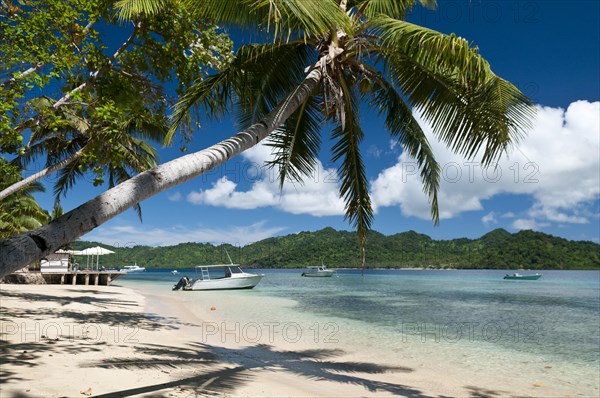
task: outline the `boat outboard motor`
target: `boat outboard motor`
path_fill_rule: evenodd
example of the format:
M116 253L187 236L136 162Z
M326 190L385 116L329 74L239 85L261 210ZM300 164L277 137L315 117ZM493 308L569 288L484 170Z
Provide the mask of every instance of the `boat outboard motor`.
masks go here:
M175 284L172 290L178 290L188 285L189 281L189 279L185 276L181 278L176 285Z

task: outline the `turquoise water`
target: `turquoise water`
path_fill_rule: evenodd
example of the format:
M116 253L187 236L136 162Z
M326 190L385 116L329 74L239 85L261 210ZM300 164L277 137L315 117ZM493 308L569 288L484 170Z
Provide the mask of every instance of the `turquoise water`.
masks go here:
M419 271L409 270L368 270L364 279L357 270L341 270L332 278L300 278L301 270L255 270L266 275L259 285L251 291L230 291L229 295L248 299L277 298L292 300L298 317L345 320L364 327L366 333L376 336L392 336L396 342L441 343L447 345L484 346L494 348L508 354L528 355L534 358L542 356L546 362L559 361L582 366L593 372L600 371L600 271L543 271L543 278L537 281L506 281L502 278L508 271L484 270ZM119 280L119 284L133 287L147 285L167 290L183 275L193 276L193 270L180 270L177 277L166 271L149 271L144 273L131 274Z

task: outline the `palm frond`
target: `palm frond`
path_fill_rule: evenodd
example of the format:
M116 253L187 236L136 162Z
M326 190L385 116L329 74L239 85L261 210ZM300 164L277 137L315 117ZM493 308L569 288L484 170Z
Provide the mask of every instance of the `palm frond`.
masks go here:
M158 153L153 146L142 140L136 138L130 137L128 141L122 143L117 147L113 149L120 154L121 160L118 168L126 169L128 168L138 173L149 169L156 166L158 163Z
M411 106L415 108L431 126L435 134L455 152L470 158L476 155L480 149L485 148L482 160L484 168L494 162L510 145L518 143L530 126L535 110L530 101L516 87L493 74L489 68L483 77L476 77L474 82L454 74L446 74L439 70L432 70L401 53L387 53L386 58L389 65L389 73L395 86L399 87Z
M52 167L60 162L73 156L87 144L88 138L82 136L65 142L61 140L57 145L50 145L50 143L44 143L44 146L46 146L46 167Z
M432 71L453 77L462 83L475 87L486 82L491 75L490 65L478 52L477 47L472 47L467 40L454 34L448 35L404 21L381 15L370 19L371 26L380 37L385 52L392 54L402 54L415 62Z
M119 18L123 20L132 20L142 14L151 15L155 15L159 13L174 2L171 0L120 0L115 3L115 7L117 10Z
M244 81L236 87L237 110L236 119L241 129L246 128L261 119L293 91L305 76L305 68L316 60L316 55L307 44L301 41L284 44L271 44L244 46L238 51L238 56L243 73Z
M432 218L435 224L439 224L438 190L439 192L440 169L427 138L421 127L413 116L411 109L392 85L380 73L368 68L372 83L372 88L369 93L372 99L370 103L380 114L384 114L386 127L392 136L397 138L402 147L417 161L424 192L429 196Z
M201 110L205 112L205 117L216 119L222 116L232 104L237 104L237 120L241 127L246 127L266 114L294 88L302 80L304 68L314 55L303 42L283 44L244 45L239 49L233 62L222 71L192 84L176 104L171 117L171 126L164 142L169 144L178 128L189 128L193 118L191 113Z
M168 120L162 112L156 113L149 109L145 109L140 113L133 113L127 116L125 120L123 121L121 130L134 137L141 138L159 143L162 143L168 130Z
M190 11L194 12L197 16L213 20L218 23L233 24L246 28L254 26L261 30L269 32L273 37L286 39L291 36L299 34L305 37L316 37L326 35L339 29L350 31L350 19L340 8L336 1L330 0L309 1L305 0L222 0L216 1L194 0L185 0L184 3Z
M383 15L399 19L404 19L417 2L416 0L358 0L349 2L349 6L354 7L367 17L371 18L379 15ZM437 0L418 0L418 2L427 8L434 9L437 7Z
M340 84L344 89L345 122L343 128L340 120L333 131L332 138L337 141L332 148L332 162L342 161L338 169L338 175L341 180L340 193L346 204L345 217L356 229L360 245L362 250L366 242L366 235L372 223L373 217L373 211L368 190L368 181L366 175L365 168L360 151L360 144L364 136L363 132L358 121L358 101L355 94L347 83L343 75L339 75Z
M75 162L70 164L58 171L58 177L55 182L53 188L54 197L56 202L59 202L61 196L65 197L68 190L70 190L74 185L77 179L83 177L85 174L80 166L81 162Z
M274 148L274 158L268 165L278 168L280 185L281 188L288 177L297 182L301 182L303 176L310 176L314 172L319 153L321 141L320 135L322 114L321 109L322 99L318 96L310 96L302 105L278 130L270 135L267 145Z
M210 76L202 80L198 80L192 83L174 106L173 112L170 117L171 124L164 140L164 145L170 145L176 131L181 128L190 130L193 117L192 113L201 109L206 111L205 117L217 119L224 115L232 101L233 90L233 86L238 77L239 68L230 67L219 73Z
M48 214L38 204L32 194L38 192L43 192L44 188L42 184L36 183L30 185L19 191L0 200L0 240L38 227L47 222ZM20 176L9 174L0 177L0 185L3 187L11 185L19 180ZM0 159L0 166L4 160Z
M33 193L38 193L45 192L45 188L44 185L39 182L35 182L31 184L30 184L22 189L20 190L21 194L25 196L35 194Z

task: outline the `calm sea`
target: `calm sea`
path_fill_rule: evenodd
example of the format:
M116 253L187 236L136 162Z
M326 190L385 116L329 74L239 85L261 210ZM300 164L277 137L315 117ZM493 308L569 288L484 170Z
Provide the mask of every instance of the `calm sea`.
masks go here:
M391 330L400 333L404 339L436 340L453 342L459 339L474 342L479 341L535 354L541 353L577 362L600 364L600 271L542 271L544 277L536 281L511 281L501 279L508 272L501 270L451 270L447 271L379 270L368 270L363 278L356 270L341 270L332 278L300 278L301 269L272 270L265 269L250 271L267 274L260 284L251 291L229 292L234 295L273 296L296 301L295 310L300 312L359 321L374 327ZM124 285L150 284L167 290L183 275L194 276L194 269L180 269L178 275L172 275L170 270L149 270L143 273L129 274L118 282Z
M540 378L547 377L548 371L559 368L563 371L562 382L572 384L576 391L578 385L586 384L586 391L597 391L600 371L600 271L541 271L543 278L536 281L517 281L503 280L506 270L422 270L368 270L363 278L356 270L339 270L333 278L301 278L301 270L253 270L267 275L254 290L226 292L228 298L246 305L237 316L249 319L290 320L309 323L321 322L321 331L333 337L345 337L345 341L386 353L415 357L436 355L459 367L466 366L473 370L487 369L492 376L501 374L507 380L534 368ZM150 270L144 273L126 275L116 283L126 286L169 291L172 285L183 275L194 276L193 269L180 270L176 276L168 270ZM199 302L222 301L224 296L211 296L211 292L172 292L184 296L192 306ZM335 324L333 330L327 320Z

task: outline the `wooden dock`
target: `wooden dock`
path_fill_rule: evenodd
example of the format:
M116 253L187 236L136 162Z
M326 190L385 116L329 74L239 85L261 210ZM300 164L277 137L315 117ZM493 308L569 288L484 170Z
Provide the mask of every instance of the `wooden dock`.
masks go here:
M68 271L66 272L45 272L41 274L47 284L89 285L102 286L108 286L117 279L126 274L126 272L110 271Z

